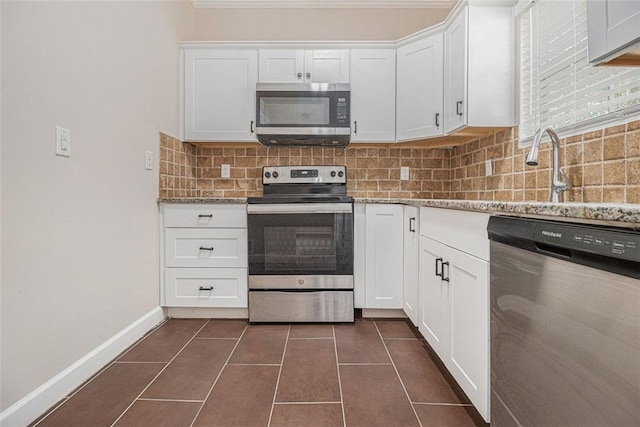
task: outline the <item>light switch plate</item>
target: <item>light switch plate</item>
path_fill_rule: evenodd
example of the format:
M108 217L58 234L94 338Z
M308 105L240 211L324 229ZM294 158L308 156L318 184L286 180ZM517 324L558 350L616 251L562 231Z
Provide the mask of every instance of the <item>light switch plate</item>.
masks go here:
M145 151L145 169L148 170L152 170L153 168L153 152L151 151Z
M57 126L56 129L56 155L68 157L71 155L70 148L70 130Z
M224 178L230 178L230 165L228 164L222 164L221 167L221 177Z
M408 167L401 167L400 178L402 180L406 181L410 179L410 168Z

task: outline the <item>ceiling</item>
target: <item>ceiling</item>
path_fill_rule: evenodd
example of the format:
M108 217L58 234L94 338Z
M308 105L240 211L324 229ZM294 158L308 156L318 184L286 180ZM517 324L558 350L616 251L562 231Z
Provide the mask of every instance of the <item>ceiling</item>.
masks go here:
M451 8L456 4L458 0L191 0L194 6L198 8L370 8Z

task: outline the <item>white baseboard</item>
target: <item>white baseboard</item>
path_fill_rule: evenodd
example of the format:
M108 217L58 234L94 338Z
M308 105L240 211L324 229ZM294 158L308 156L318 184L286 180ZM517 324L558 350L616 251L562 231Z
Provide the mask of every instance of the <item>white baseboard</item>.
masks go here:
M198 308L180 307L166 307L168 317L175 318L196 318L229 319L248 319L248 308L214 308L202 307Z
M83 383L155 326L164 320L165 316L162 307L156 307L138 319L111 338L93 350L8 408L0 413L0 426L7 427L21 427L29 424Z
M406 315L402 309L363 309L362 314L362 318L406 318Z

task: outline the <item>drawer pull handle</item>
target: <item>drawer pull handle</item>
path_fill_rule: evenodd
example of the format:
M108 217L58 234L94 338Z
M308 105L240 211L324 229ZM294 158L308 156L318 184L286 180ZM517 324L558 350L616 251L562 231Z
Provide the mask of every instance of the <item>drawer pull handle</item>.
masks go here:
M212 286L207 287L201 286L200 286L199 289L201 291L211 291L215 288Z
M442 266L443 258L436 258L435 261L435 275L441 277L442 279L443 275ZM440 263L440 272L438 266Z
M449 270L450 266L448 261L446 261L442 263L442 273L441 277L443 281L449 282ZM445 264L447 267L447 277L444 277L444 268Z
M206 251L213 251L214 249L214 247L205 247L201 246L200 248L199 246L199 250Z
M213 216L213 214L199 214L198 217L201 218L212 218Z
M409 231L415 233L416 229L415 228L415 222L416 218L415 217L411 217L409 221Z

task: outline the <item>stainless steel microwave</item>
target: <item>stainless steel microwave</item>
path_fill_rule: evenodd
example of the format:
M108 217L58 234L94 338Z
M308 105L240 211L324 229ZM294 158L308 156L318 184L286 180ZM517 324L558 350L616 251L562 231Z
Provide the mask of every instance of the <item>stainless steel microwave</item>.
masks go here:
M257 83L256 88L256 132L259 142L267 146L331 146L344 147L350 142L350 89L349 84L316 83L286 84L277 84Z

